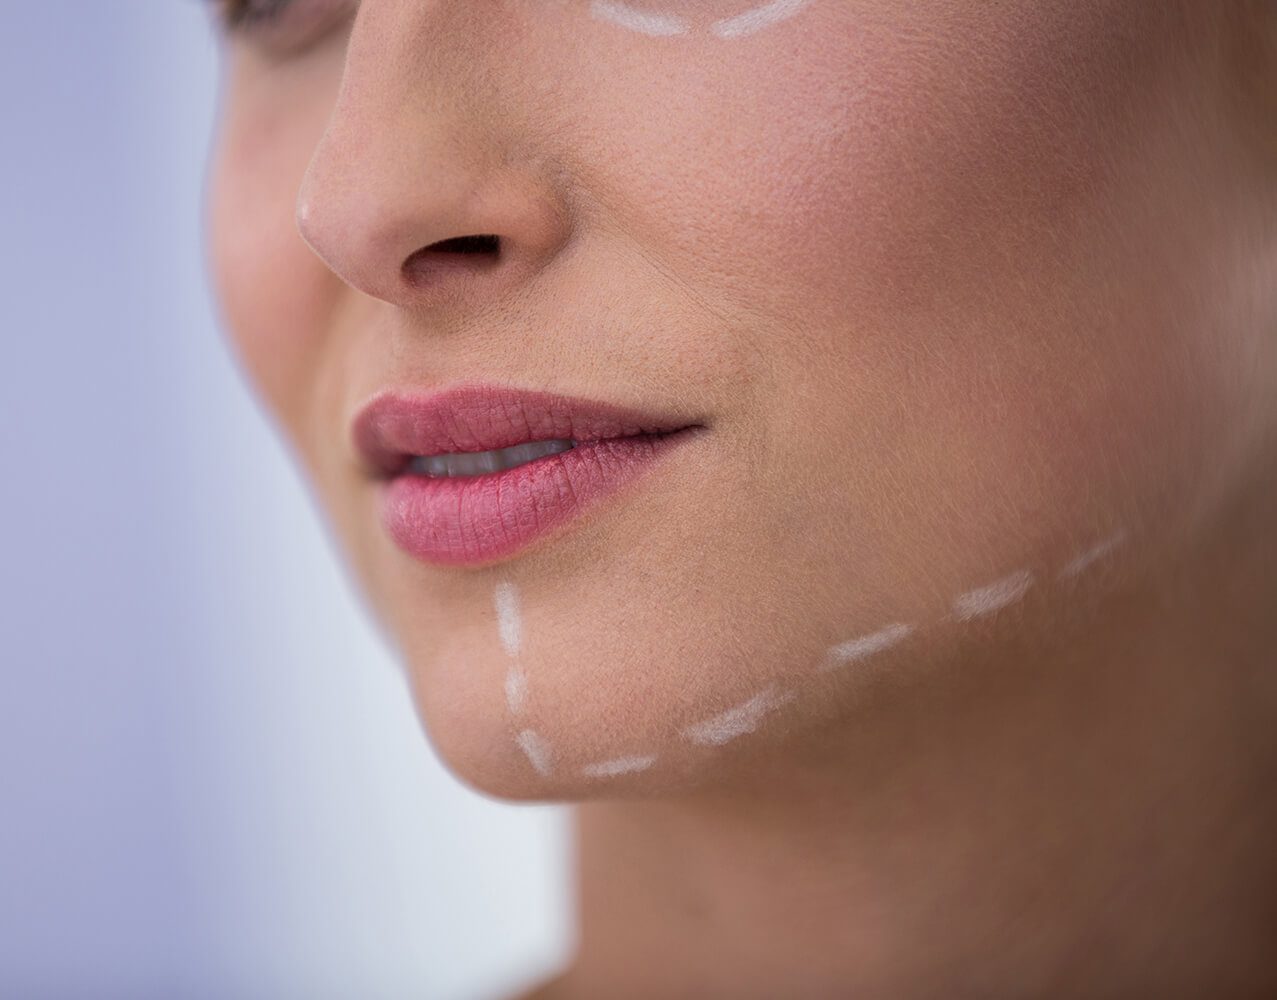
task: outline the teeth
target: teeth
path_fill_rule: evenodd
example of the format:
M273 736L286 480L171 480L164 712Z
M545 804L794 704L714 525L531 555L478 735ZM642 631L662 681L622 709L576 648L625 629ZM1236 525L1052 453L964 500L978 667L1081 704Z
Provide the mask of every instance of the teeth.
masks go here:
M429 456L417 456L411 459L407 467L409 473L434 477L474 476L509 469L545 456L569 450L577 445L575 441L562 439L524 443L506 448L474 453L451 453Z

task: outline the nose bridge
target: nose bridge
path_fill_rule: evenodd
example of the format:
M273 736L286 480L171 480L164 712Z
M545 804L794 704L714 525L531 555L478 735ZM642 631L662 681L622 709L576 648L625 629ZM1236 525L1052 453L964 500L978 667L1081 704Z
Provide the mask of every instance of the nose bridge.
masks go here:
M295 219L302 237L337 276L365 293L396 303L421 302L427 290L405 270L405 263L429 245L462 236L491 235L499 237L508 272L511 255L525 263L548 253L563 240L564 213L546 177L535 174L511 147L519 138L505 122L478 43L482 29L474 15L482 5L438 3L431 0L363 0L349 39L342 81L323 135L314 150L298 193Z

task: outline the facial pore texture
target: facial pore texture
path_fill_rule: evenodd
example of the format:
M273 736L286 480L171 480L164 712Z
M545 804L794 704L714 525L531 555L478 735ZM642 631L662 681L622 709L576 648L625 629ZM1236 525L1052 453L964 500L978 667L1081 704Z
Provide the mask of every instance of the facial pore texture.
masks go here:
M858 2L657 4L363 0L356 15L297 53L233 42L210 184L211 255L226 327L246 374L289 440L377 620L402 654L424 724L450 768L472 785L512 798L642 794L740 776L756 760L863 725L882 704L963 671L990 670L1018 636L1049 644L1071 611L1152 573L1186 547L1243 485L1272 439L1274 210L1266 148L1243 130L1228 52L1239 26L1212 6L1123 0L1024 4ZM356 469L348 427L360 404L386 385L436 387L471 378L707 417L709 433L667 459L631 491L513 560L477 569L446 570L412 561L384 535L374 485ZM431 242L476 233L500 234L509 252L499 265L423 289L400 282L403 260Z

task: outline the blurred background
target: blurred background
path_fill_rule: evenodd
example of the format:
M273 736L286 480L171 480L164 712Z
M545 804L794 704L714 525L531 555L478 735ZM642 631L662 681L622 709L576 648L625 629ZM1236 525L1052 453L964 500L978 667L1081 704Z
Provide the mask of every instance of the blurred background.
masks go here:
M358 605L290 458L241 381L217 331L202 264L202 174L216 102L217 51L201 0L42 0L7 4L0 75L3 365L0 369L0 599L0 997L27 1000L93 998L497 998L553 971L566 957L571 932L567 816L561 807L500 804L477 795L446 774L422 735L402 675Z

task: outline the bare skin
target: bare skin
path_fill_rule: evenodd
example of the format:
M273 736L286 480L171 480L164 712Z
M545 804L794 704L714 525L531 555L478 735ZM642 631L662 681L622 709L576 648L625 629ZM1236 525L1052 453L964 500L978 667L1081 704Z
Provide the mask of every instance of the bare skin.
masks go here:
M1277 992L1273 931L1277 924L1277 804L1270 793L1277 775L1277 732L1274 727L1277 578L1277 482L1271 469L1186 560L1163 568L1156 585L1131 590L1059 624L1076 643L1063 655L1026 646L995 670L997 685L953 684L922 699L887 692L871 723L838 743L827 739L784 761L761 756L749 785L671 800L578 806L580 950L570 970L526 996L540 1000L594 997L1258 997Z
M575 961L533 997L1243 997L1275 992L1277 670L1277 10L1265 2L837 0L759 7L747 0L594 4L581 0L294 0L276 22L227 35L223 115L209 176L210 257L230 341L265 407L287 436L374 616L403 658L426 734L460 780L495 797L577 803L581 940ZM707 432L626 497L511 558L464 570L427 564L398 549L377 520L377 484L358 471L348 431L360 404L386 386L434 388L471 377L677 413L703 421ZM511 708L493 594L517 592L526 694ZM917 625L906 639L831 672L818 667L830 650L893 622ZM771 690L787 698L719 742L688 738L698 725ZM1016 572L1034 582L993 614L964 618L960 595ZM443 257L437 246L476 233L499 237L501 254ZM1115 530L1127 540L1073 578L1060 569ZM601 778L589 764L633 754L652 764ZM549 767L515 737L526 726L551 750Z

